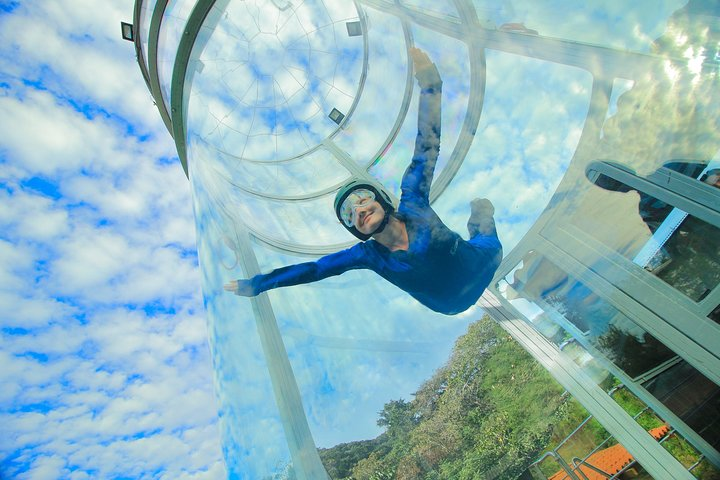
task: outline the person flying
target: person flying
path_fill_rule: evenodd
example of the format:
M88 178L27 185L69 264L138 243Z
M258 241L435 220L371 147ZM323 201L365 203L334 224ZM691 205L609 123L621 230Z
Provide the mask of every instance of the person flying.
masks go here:
M354 269L370 269L400 288L427 307L437 312L449 315L460 313L474 305L490 282L502 258L502 247L498 238L493 217L494 208L488 199L476 199L471 202L471 214L467 224L470 240L466 241L444 224L429 204L429 194L440 146L442 81L435 65L423 51L412 47L410 52L420 89L418 129L413 157L402 179L400 203L396 208L386 190L376 181L354 180L338 191L334 203L336 215L346 229L362 241L348 249L324 256L316 261L287 266L247 279L233 280L224 285L224 289L237 295L249 297L271 289L313 282Z

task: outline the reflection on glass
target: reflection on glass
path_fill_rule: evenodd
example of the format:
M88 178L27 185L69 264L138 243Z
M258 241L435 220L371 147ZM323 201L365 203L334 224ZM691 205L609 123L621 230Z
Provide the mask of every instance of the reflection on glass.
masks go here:
M148 49L150 25L153 11L158 0L149 0L145 1L142 1L142 5L140 15L140 26L139 31L141 47L146 67L149 69L148 58Z
M368 63L373 68L368 68L358 103L352 116L346 118L343 127L333 139L334 143L349 154L354 161L361 165L366 166L373 162L376 156L391 144L396 134L396 121L402 120L402 116L409 105L409 98L404 98L408 84L408 68L407 45L402 34L403 28L401 21L397 17L372 8L364 8L363 13L367 21Z
M474 7L484 27L524 34L565 39L623 50L646 52L650 50L652 41L663 33L665 19L686 4L687 0L673 0L660 3L653 0L642 0L629 4L625 2L598 0L579 2L569 2L565 0L472 0ZM558 21L558 15L562 15L563 21Z
M558 344L563 351L580 364L585 352L576 342L587 343L626 373L629 377L637 379L640 385L706 441L716 448L720 442L720 388L656 339L586 286L540 255L532 252L503 281L501 291L542 332ZM572 339L562 330L552 329L553 320L562 324L566 322L577 330Z
M586 341L631 377L637 377L669 360L675 356L673 352L604 299L596 294L584 284L570 276L556 265L535 253L531 252L523 260L523 267L515 271L508 293L508 298L521 297L534 304L551 316L559 316L574 326Z
M458 18L457 10L450 0L402 0L402 4L408 7L415 9L424 14L436 15L455 18Z
M708 316L710 319L718 323L720 323L720 305L718 305Z
M708 379L686 362L682 361L644 383L644 387L705 440L717 450L720 445L720 387Z
M436 61L437 67L443 79L443 92L454 92L444 95L442 110L442 141L441 152L436 164L434 178L438 178L447 164L459 140L461 129L468 113L470 87L470 65L468 48L466 44L453 38L443 36L439 37L431 30L414 27L412 32L415 45L427 52ZM417 131L418 106L417 97L420 91L416 88L404 121L392 142L382 153L382 161L378 161L369 171L378 178L389 179L394 188L394 195L400 197L399 184L396 179L401 178L413 153ZM398 90L397 95L401 95L402 90Z
M176 0L168 2L164 12L160 28L158 42L158 72L163 100L168 107L170 104L170 100L172 76L176 53L188 18L197 0Z
M551 444L552 449L548 451L529 468L533 479L569 480L576 479L633 478L647 479L652 478L623 445L619 444L602 426L596 419L572 401L569 401L569 418L557 426ZM627 388L613 379L615 386L607 392L633 419L647 431L648 435L647 441L655 440L698 479L717 479L720 472L705 460L703 455L698 451Z
M619 201L611 194L606 195L607 208L600 211L595 210L593 215L577 215L571 220L575 225L615 248L622 254L695 301L701 301L720 283L720 229L646 193L635 189L602 173L593 182L608 192L624 193L625 199ZM705 164L692 164L676 162L664 166L694 178L700 176L706 180L713 180L714 176L698 175L707 169ZM613 216L615 225L611 232L601 230L600 225L607 225L608 221L602 217ZM610 206L618 203L624 208L620 211ZM619 232L612 241L607 235L613 232ZM598 199L593 194L591 201L597 203ZM617 242L622 237L623 243Z
M535 479L566 480L583 479L627 478L653 479L633 457L624 446L618 443L600 424L595 418L588 416L551 451L547 453L529 469ZM650 430L650 434L658 441L669 432L666 426Z

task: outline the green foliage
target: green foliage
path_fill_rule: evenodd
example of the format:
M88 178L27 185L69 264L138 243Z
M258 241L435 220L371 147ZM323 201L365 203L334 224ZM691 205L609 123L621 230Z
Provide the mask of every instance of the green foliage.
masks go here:
M394 468L385 461L383 460L384 455L378 451L371 453L368 458L359 461L352 470L352 479L357 480L391 480L394 476Z
M319 449L319 455L329 475L334 479L338 479L349 478L352 468L360 461L367 458L374 452L381 451L380 449L383 443L383 436L376 439L341 444L329 449Z
M378 425L387 428L385 433L373 441L345 444L320 452L332 479L381 480L509 479L518 477L544 450L551 441L554 423L564 423L573 412L561 387L515 342L490 319L486 317L470 326L467 333L458 339L448 363L423 384L410 402L401 399L388 402L379 415ZM354 460L368 448L373 450L364 457Z
M720 470L712 464L705 458L692 472L695 477L699 479L706 480L720 480Z
M405 437L414 427L418 422L418 417L411 403L401 400L392 401L386 404L383 409L377 422L378 426L385 427L387 436L392 440Z

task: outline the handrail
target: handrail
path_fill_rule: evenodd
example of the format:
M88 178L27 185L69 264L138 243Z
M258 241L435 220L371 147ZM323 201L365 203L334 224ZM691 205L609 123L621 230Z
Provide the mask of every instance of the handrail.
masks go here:
M597 473L611 479L613 475L606 472L591 464L584 459L580 459L579 457L573 457L573 464L583 476L587 479L587 477L582 470L578 468L580 465L584 465Z
M580 480L570 467L565 461L556 451L550 451L545 453L542 457L532 464L531 464L529 468L533 466L538 465L548 457L553 457L561 467L571 478L571 480Z

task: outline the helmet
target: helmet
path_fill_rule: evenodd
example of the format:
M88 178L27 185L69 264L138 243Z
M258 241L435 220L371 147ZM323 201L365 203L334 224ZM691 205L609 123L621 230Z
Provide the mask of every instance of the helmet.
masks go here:
M362 179L362 180L357 179L350 182L339 190L335 198L334 205L334 209L337 217L341 224L352 234L361 240L365 241L369 239L372 234L364 234L357 230L355 226L348 226L343 222L340 209L346 198L354 191L360 189L367 189L374 193L376 202L377 200L385 211L385 217L382 222L373 234L381 232L384 228L389 220L390 215L395 211L395 207L390 196L381 184L370 180Z

